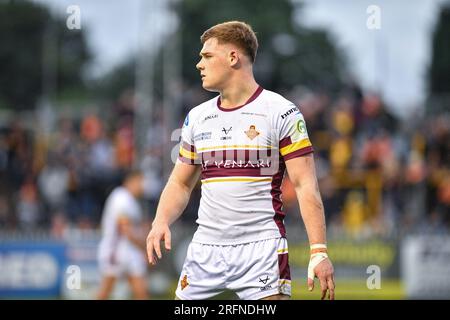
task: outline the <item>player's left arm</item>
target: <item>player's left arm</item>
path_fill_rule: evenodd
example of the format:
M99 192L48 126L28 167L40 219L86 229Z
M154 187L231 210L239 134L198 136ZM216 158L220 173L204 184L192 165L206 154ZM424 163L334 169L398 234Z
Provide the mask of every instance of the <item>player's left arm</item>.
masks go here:
M145 252L146 250L146 246L145 239L140 232L136 233L130 220L127 215L120 215L117 221L117 226L120 234L128 238L128 240L141 250Z
M333 266L327 255L326 242L326 226L325 222L324 209L319 190L316 174L313 153L308 154L290 159L285 162L289 177L295 189L300 208L302 218L304 222L311 247L311 257L308 272L308 287L311 292L314 287L314 277L319 278L322 294L322 299L325 298L327 290L329 291L329 299L334 300L334 290L335 286L334 279L334 271Z

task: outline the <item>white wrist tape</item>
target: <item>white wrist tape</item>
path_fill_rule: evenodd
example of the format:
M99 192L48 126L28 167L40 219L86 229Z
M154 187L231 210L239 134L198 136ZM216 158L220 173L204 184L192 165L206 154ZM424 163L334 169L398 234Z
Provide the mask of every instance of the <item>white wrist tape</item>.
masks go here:
M328 256L327 253L323 252L319 252L311 255L308 267L308 278L314 280L315 276L314 270L317 265L325 259L329 257Z
M310 245L310 248L311 250L316 249L327 249L327 245L325 244L314 244Z

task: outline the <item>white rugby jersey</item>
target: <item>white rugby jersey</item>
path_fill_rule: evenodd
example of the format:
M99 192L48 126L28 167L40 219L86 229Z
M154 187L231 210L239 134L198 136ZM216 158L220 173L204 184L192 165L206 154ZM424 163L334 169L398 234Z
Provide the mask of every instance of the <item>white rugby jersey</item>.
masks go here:
M114 263L117 256L128 252L139 251L139 249L125 236L119 235L118 222L121 217L127 218L131 224L133 228L137 228L142 221L142 212L139 203L133 195L124 187L121 186L114 189L108 197L105 203L105 207L103 211L101 226L102 234L102 238L99 247L99 257L103 259L107 259L112 263Z
M281 195L281 186L285 171L285 161L314 151L308 136L304 119L298 108L294 104L278 94L260 87L244 105L231 109L221 108L220 95L192 109L187 116L183 125L179 157L179 161L193 165L202 165L201 173L202 191L197 222L198 228L193 237L194 242L223 245L243 243L287 236L283 222L284 216Z

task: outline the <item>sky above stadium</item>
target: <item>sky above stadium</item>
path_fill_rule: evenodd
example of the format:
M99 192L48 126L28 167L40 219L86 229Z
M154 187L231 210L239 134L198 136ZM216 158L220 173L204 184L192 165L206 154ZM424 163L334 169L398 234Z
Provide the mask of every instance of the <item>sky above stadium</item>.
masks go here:
M394 107L394 112L403 116L416 112L425 99L427 90L426 77L428 66L430 62L432 34L439 12L441 4L445 2L440 0L419 1L397 0L343 0L337 1L315 0L307 0L304 9L295 19L302 21L304 25L312 27L324 27L333 35L338 45L346 51L353 74L366 89L373 90L381 92L385 100ZM366 10L371 5L377 5L380 10L380 29L367 29L366 22L370 15Z
M320 0L293 0L294 3L301 2L305 4L301 10L294 11L292 17L293 21L306 26L324 28L331 33L338 46L346 52L352 74L365 89L380 92L395 113L403 117L418 112L426 95L426 74L430 56L431 36L441 4L449 1L441 0L417 1L413 3L407 0L377 0L373 1L359 0L342 0L338 1ZM136 0L124 2L120 0L34 0L52 7L54 14L68 16L67 7L71 5L78 5L81 10L81 27L85 29L90 47L95 55L91 70L93 75L99 75L109 70L114 66L126 60L130 55L138 51L140 40L149 40L147 31L157 31L159 26L163 26L168 17L164 12L164 0L156 0L148 1ZM380 10L380 29L368 29L366 23L371 14L366 11L370 5L376 5ZM163 14L153 14L152 19L154 23L144 25L143 21L148 21L148 16L144 16L150 4L159 7Z

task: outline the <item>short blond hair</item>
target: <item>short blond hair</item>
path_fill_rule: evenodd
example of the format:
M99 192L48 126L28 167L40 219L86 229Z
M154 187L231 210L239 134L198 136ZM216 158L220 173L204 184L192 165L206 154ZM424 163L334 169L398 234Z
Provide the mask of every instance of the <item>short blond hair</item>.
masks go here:
M244 22L238 21L230 21L215 25L204 32L200 38L203 45L209 38L214 38L218 39L219 43L230 43L235 45L242 49L249 57L252 63L254 63L256 57L258 46L258 41L255 33L250 25Z

